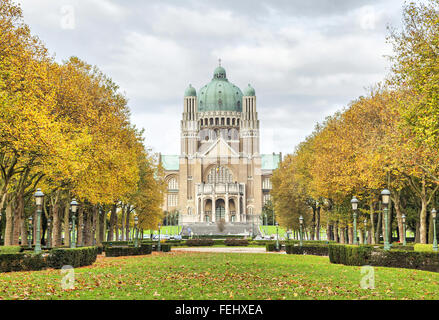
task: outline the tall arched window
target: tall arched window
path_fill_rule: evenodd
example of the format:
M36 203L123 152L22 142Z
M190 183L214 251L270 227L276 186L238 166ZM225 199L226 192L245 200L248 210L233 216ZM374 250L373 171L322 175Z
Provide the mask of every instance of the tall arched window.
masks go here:
M232 183L233 181L233 176L230 171L230 170L224 167L220 166L213 168L209 171L208 178L208 183Z
M168 182L168 190L176 191L180 189L179 188L178 183L176 178L171 178Z

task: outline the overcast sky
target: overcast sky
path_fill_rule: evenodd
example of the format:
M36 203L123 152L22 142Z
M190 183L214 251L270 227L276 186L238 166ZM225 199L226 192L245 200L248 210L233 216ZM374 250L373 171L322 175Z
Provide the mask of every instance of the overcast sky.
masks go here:
M247 0L224 0L220 1L195 0L20 0L26 20L34 33L40 37L59 62L73 55L97 66L117 83L129 99L133 122L139 127L145 128L146 143L156 151L165 154L180 154L180 121L183 110L183 98L186 87L191 83L197 90L210 81L220 58L231 82L243 89L250 83L256 89L258 113L261 124L261 151L265 153L280 152L291 153L296 145L312 132L314 126L364 93L366 88L383 79L390 67L385 55L391 54L391 48L386 42L387 26L400 27L403 1L399 0L274 0L267 1Z

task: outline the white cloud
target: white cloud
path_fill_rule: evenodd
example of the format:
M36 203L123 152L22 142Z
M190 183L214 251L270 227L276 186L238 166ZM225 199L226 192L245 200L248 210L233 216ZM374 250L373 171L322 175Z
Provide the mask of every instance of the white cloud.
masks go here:
M251 83L257 91L259 116L261 121L261 145L263 152L281 151L285 153L292 152L295 145L311 133L316 123L364 93L365 88L383 79L388 63L382 56L390 53L390 47L385 44L386 23L400 21L401 0L337 1L337 5L330 1L322 0L309 2L287 1L254 2L249 0L212 2L194 0L185 2L169 0L129 0L20 0L23 6L26 21L45 43L51 52L57 52L58 61L76 55L88 62L97 65L115 81L128 96L134 123L146 129L147 144L164 153L178 154L180 147L180 121L183 105L183 93L189 82L198 89L210 80L218 58L222 58L230 81L241 87ZM66 4L74 7L75 30L61 29L62 14L61 9Z

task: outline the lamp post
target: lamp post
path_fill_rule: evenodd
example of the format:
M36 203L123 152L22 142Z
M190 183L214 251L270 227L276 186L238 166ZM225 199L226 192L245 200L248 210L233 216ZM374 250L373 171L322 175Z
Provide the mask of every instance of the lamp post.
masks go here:
M0 241L1 243L2 233L2 213L0 209Z
M390 250L388 223L388 213L390 200L390 196L391 194L389 190L386 189L381 192L384 215L385 225L384 245L384 250Z
M364 236L363 243L364 245L367 244L367 217L364 221Z
M48 227L47 234L47 248L50 248L51 246L51 218L48 218L47 221L47 229Z
M29 228L28 237L28 246L30 250L32 247L32 235L33 231L32 224L33 219L31 215L28 219L28 230Z
M402 217L403 229L403 246L406 246L406 217L403 213Z
M35 249L35 253L40 253L41 251L41 239L40 232L41 232L40 228L41 220L42 208L44 197L44 193L40 190L42 189L37 189L36 193L34 194L36 206L37 206L37 215L36 228L35 243L36 241Z
M71 244L71 248L76 248L76 235L75 237L76 229L75 231L76 223L76 214L78 206L78 202L74 199L73 199L70 205L71 205L72 219L72 233Z
M160 236L161 229L161 225L159 222L158 227L158 244L157 251L159 252L161 251Z
M137 214L134 218L134 245L137 249L138 245L138 231L137 227L138 223L138 219Z
M278 228L279 230L279 225L276 221L276 234L277 232L276 241L276 250L279 251L280 251L279 248L279 235Z
M433 221L433 251L437 252L438 250L438 245L436 233L436 220L437 212L434 208L431 213L432 213Z
M357 239L357 216L358 202L359 202L357 198L354 196L351 201L352 208L353 212L353 233L354 235L353 244L356 245L358 244Z
M71 248L72 244L72 223L70 220L69 225L69 233L70 235L69 239L70 243L69 245Z
M303 245L303 224L304 220L303 216L300 216L299 220L300 224L300 233L299 231L300 235L299 233L300 239L300 247L304 246Z

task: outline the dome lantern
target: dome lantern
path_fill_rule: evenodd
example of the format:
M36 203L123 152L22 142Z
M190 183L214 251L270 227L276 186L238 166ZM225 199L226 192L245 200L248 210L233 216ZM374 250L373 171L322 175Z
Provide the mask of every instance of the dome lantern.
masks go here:
M251 97L256 96L255 91L255 90L249 83L248 86L245 90L244 92L244 96L246 96Z
M212 81L198 91L198 103L199 101L198 110L199 112L218 111L229 111L242 112L242 102L243 92L236 86L228 81L226 70L220 65L215 69Z
M185 97L196 97L197 95L195 88L193 88L191 84L190 84L188 88L186 89L185 93Z

